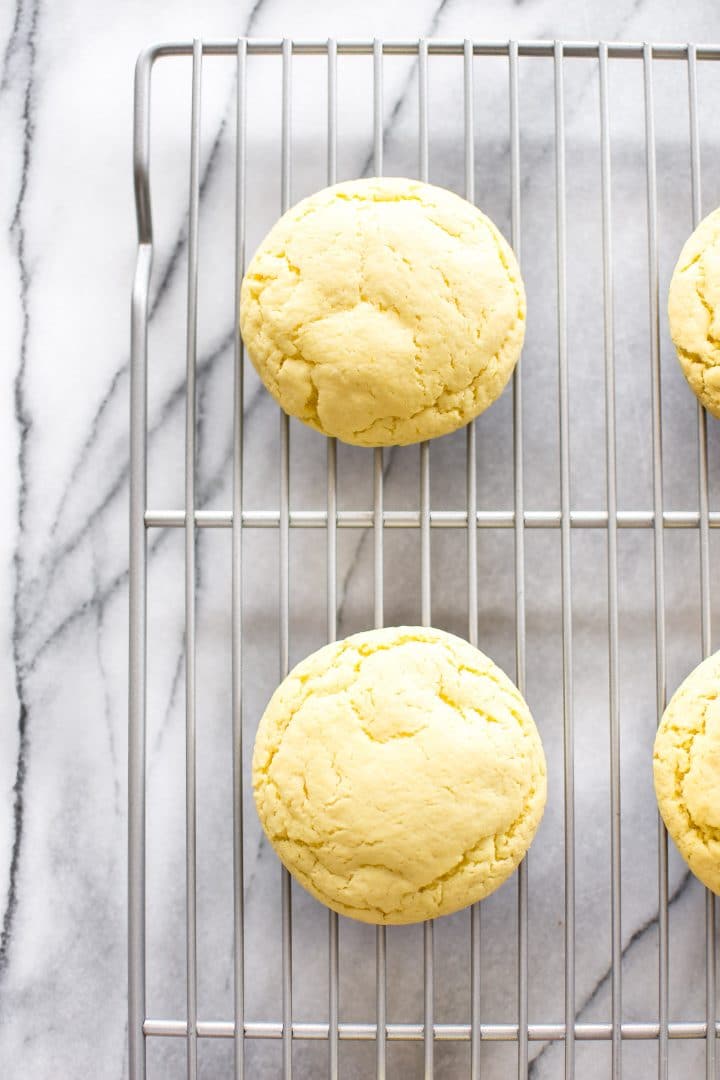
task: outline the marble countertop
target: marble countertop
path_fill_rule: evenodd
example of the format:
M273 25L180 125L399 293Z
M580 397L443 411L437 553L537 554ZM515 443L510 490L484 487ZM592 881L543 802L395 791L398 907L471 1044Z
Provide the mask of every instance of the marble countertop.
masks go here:
M136 245L131 164L133 63L142 46L164 40L236 37L442 39L718 40L715 4L612 0L598 9L543 0L293 4L285 0L107 5L20 0L0 6L1 292L5 364L0 375L0 428L7 458L0 483L0 701L0 1061L7 1080L42 1080L51 1075L102 1080L127 1076L126 933L129 301ZM147 1009L152 1018L185 1016L183 533L154 529L149 538ZM658 837L649 758L657 719L652 529L624 529L619 533L623 1020L655 1021L658 1007ZM601 529L573 530L573 645L575 761L576 1015L581 1023L610 1020L611 923L606 532ZM232 1018L232 842L230 744L230 530L203 530L198 543L198 953L200 1018ZM592 511L606 506L599 118L596 61L567 61L564 91L567 138L567 293L572 507ZM153 82L153 196L156 236L149 343L149 506L182 508L189 64L158 63ZM564 1020L563 660L559 529L526 530L527 694L547 749L550 785L547 813L529 858L529 1023ZM642 62L610 64L619 507L652 509L651 377ZM555 177L552 61L528 58L520 66L521 253L530 310L523 362L525 499L527 510L559 510ZM233 66L207 61L204 78L198 393L198 497L206 510L231 506L234 115ZM661 310L673 261L692 225L686 67L657 62L655 74L665 503L668 510L698 509L696 405L675 363ZM248 798L245 843L248 1019L280 1020L279 866L262 839ZM245 727L248 741L278 676L277 529L245 532ZM248 246L251 251L279 211L280 60L251 57L248 132ZM475 199L510 236L507 60L475 59ZM670 1020L704 1020L705 894L670 849ZM668 688L701 658L698 532L665 531ZM481 529L478 536L479 642L512 676L515 671L515 579L512 529ZM491 1025L517 1019L517 876L482 905L482 1018ZM463 192L462 58L431 59L428 166L431 180ZM291 534L290 660L294 662L326 640L324 534L300 528ZM295 59L291 196L295 200L325 184L323 58ZM294 1016L301 1022L327 1017L327 918L298 888L294 894ZM246 387L245 506L254 510L278 508L278 411L250 372ZM340 58L338 179L372 169L371 62ZM417 175L417 63L411 56L385 60L385 172ZM512 510L512 391L477 422L479 509ZM469 1021L469 918L461 912L436 928L436 1022ZM342 528L338 540L338 633L345 634L372 624L372 542L368 530ZM463 529L432 529L433 622L467 634L466 546ZM385 622L420 621L419 530L387 529L385 541ZM340 1019L374 1021L374 931L342 921ZM388 933L389 1020L422 1022L421 930L404 927ZM292 422L291 505L298 510L325 508L325 443ZM717 130L720 65L704 64L699 75L703 212L720 203ZM465 435L437 440L431 451L431 506L461 512L465 505ZM372 454L338 448L340 510L372 506ZM418 449L385 454L386 509L418 508ZM184 1041L149 1039L149 1077L184 1076ZM281 1076L279 1041L252 1040L246 1053L251 1080ZM700 1076L705 1064L701 1042L672 1040L670 1076ZM530 1042L531 1075L538 1080L562 1074L563 1043ZM652 1041L623 1044L625 1075L655 1077L658 1048ZM200 1076L231 1076L231 1040L202 1040ZM577 1076L609 1076L608 1041L577 1043ZM374 1076L372 1043L341 1043L341 1076ZM325 1075L327 1047L307 1040L293 1047L296 1078ZM483 1043L484 1077L515 1075L514 1043ZM436 1076L469 1076L469 1044L436 1046ZM389 1076L421 1076L421 1044L392 1043ZM709 423L711 509L720 509L717 422Z

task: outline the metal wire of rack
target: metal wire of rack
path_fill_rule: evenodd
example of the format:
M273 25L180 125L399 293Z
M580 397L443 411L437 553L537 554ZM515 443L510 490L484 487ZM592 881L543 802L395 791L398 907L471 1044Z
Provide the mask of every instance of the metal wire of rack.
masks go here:
M720 511L709 510L706 414L698 407L698 510L666 510L663 497L655 112L653 99L653 61L674 60L686 65L690 125L689 128L693 221L701 216L697 69L700 61L720 61L720 46L523 42L173 42L148 49L138 61L135 84L134 167L139 247L132 296L131 497L130 497L130 676L129 676L129 1069L132 1080L146 1077L146 1041L156 1036L179 1037L187 1041L187 1077L197 1077L197 1040L211 1038L234 1039L234 1076L246 1076L246 1041L260 1039L282 1040L282 1076L290 1078L294 1040L322 1040L328 1042L328 1076L338 1077L340 1040L375 1041L377 1077L386 1077L388 1041L422 1042L424 1076L433 1076L436 1042L470 1042L470 1076L481 1076L481 1048L486 1041L515 1042L518 1077L528 1076L530 1043L564 1041L564 1076L574 1076L577 1040L607 1040L611 1045L611 1076L621 1076L623 1043L629 1040L656 1040L658 1044L657 1076L668 1078L668 1039L705 1041L706 1078L717 1077L716 927L713 895L706 893L705 1017L681 1022L670 1021L667 837L661 824L658 833L659 910L657 1019L623 1021L618 703L618 530L653 529L656 701L659 715L666 704L665 529L698 529L700 558L702 653L711 649L710 529L720 527ZM373 156L375 174L383 174L383 67L386 56L418 57L418 176L428 178L428 64L435 55L455 56L463 63L464 181L466 198L474 200L473 58L506 57L509 90L511 240L521 262L521 225L519 71L520 57L547 57L553 63L560 510L527 510L523 475L522 365L513 378L514 508L483 510L477 506L476 424L466 428L466 510L432 510L429 445L421 444L419 507L413 511L385 508L383 449L374 450L372 509L338 509L337 444L327 440L327 505L322 509L290 510L290 438L288 416L280 414L280 468L278 510L257 510L246 506L243 497L243 344L235 331L232 509L197 510L195 489L199 191L202 72L206 58L235 57L237 75L235 217L236 296L245 264L248 55L280 55L282 64L281 212L291 204L291 100L294 56L319 55L327 59L327 183L337 179L337 61L340 54L370 56L373 64ZM431 623L431 537L435 529L465 529L467 544L468 640L478 644L478 529L513 529L515 574L515 679L523 693L526 668L525 535L527 529L559 529L561 550L565 943L564 1021L530 1023L528 1017L528 881L525 863L519 869L517 910L517 1015L503 1023L486 1023L481 1016L481 907L475 904L470 917L470 1023L437 1023L435 1015L434 923L425 924L423 937L423 1023L394 1023L388 1018L386 929L376 929L376 1016L365 1022L342 1022L339 1009L339 916L328 913L328 1020L300 1023L294 1016L292 898L288 872L282 871L282 1015L259 1021L246 1013L242 796L243 772L241 652L243 645L242 534L248 529L277 529L279 534L279 676L289 671L290 529L322 530L327 545L326 606L327 640L337 637L338 529L371 530L374 625L382 626L385 529L420 529L421 622ZM186 669L186 1017L160 1020L146 1014L145 872L146 871L147 534L151 529L184 528ZM199 1018L197 1000L196 590L195 539L198 528L228 528L232 530L232 745L233 745L234 1014L230 1020ZM608 652L611 806L611 1015L608 1022L578 1022L575 993L576 916L571 531L598 528L607 532ZM192 65L191 170L188 234L185 510L157 509L147 505L148 296L154 243L150 208L150 93L153 64L164 58L190 57ZM651 372L653 509L618 511L608 59L634 60L643 66L648 267ZM566 243L565 59L596 60L600 103L606 496L605 510L574 510L571 504Z

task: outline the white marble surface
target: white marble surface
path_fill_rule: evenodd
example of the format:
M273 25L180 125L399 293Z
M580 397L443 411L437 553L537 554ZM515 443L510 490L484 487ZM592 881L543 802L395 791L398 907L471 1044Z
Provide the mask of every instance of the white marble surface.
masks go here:
M147 42L203 36L542 38L711 41L718 37L714 3L613 0L601 9L550 2L290 3L122 4L20 2L0 4L3 64L0 88L0 278L4 356L0 380L0 422L6 465L0 478L0 694L0 1061L7 1080L42 1080L51 1075L102 1080L126 1076L126 764L129 294L135 244L130 165L132 66ZM148 1013L163 1018L184 1016L184 695L182 533L150 535L148 754ZM649 765L656 711L651 533L620 533L623 1017L649 1021L657 1016L657 828ZM601 530L573 533L576 786L577 1016L582 1020L608 1020L610 939L606 543ZM202 1019L231 1018L231 856L229 590L230 533L204 531L199 542L198 670L199 782L199 1009ZM154 81L153 178L156 248L150 340L150 506L181 507L189 65L158 64ZM559 531L527 532L527 694L546 744L550 774L548 811L529 860L529 1021L563 1021L564 866ZM597 69L592 61L567 62L568 292L573 507L588 510L605 506ZM559 506L552 67L548 60L521 63L522 261L528 289L529 323L523 363L526 499L529 510ZM651 509L652 483L642 72L638 62L611 64L620 507ZM207 61L204 87L199 354L199 491L205 508L230 506L232 290L233 76L231 64ZM279 869L262 842L249 800L246 807L247 1009L249 1019L280 1018ZM661 297L678 249L691 226L686 75L682 64L656 64ZM245 718L248 740L278 675L277 532L248 531L245 552ZM251 249L277 214L279 203L279 62L250 63L248 222ZM476 198L510 235L506 61L475 63ZM671 1019L704 1018L704 893L670 852ZM668 678L671 688L701 655L697 532L666 532ZM697 507L697 432L694 402L676 367L661 317L666 506L681 510ZM486 529L479 534L480 644L514 673L513 532ZM489 1023L516 1020L515 879L482 906L482 1016ZM463 192L461 60L431 61L430 178ZM324 642L325 550L321 532L292 531L291 660ZM323 62L295 60L293 199L325 183ZM326 1015L327 925L323 909L295 891L295 1018L317 1021ZM252 375L247 376L246 507L277 507L279 417ZM385 170L417 172L417 71L410 58L385 62ZM370 63L352 59L340 63L339 178L358 175L371 166ZM512 507L512 396L510 392L478 422L479 505L486 510ZM436 927L436 1015L439 1022L468 1022L469 917L463 912ZM465 545L462 530L432 531L434 622L466 633ZM339 633L366 627L372 620L370 537L355 529L339 536ZM374 1019L374 936L370 929L342 922L341 1019ZM419 532L386 534L386 621L419 620ZM422 1020L420 930L389 932L389 1019ZM292 507L323 509L325 496L324 440L292 423ZM720 64L700 70L704 211L720 202L717 130ZM433 507L463 509L465 444L463 433L436 442L431 453ZM418 506L418 450L409 448L386 455L386 507ZM371 506L371 454L339 449L341 508ZM184 1076L183 1040L157 1040L148 1047L150 1077ZM221 1040L200 1046L200 1074L209 1079L231 1076L231 1043ZM281 1075L278 1042L254 1042L247 1051L251 1079ZM578 1044L577 1076L609 1076L609 1044ZM626 1076L655 1076L658 1050L651 1042L624 1046ZM671 1077L701 1075L703 1047L684 1041L671 1047ZM486 1043L482 1058L488 1078L515 1074L515 1046ZM325 1075L326 1047L307 1042L294 1047L296 1077ZM563 1045L530 1044L534 1078L560 1076ZM342 1044L342 1076L373 1075L371 1044ZM392 1044L389 1076L421 1076L421 1047ZM468 1076L468 1046L437 1047L437 1077ZM710 423L711 507L718 507L718 429Z

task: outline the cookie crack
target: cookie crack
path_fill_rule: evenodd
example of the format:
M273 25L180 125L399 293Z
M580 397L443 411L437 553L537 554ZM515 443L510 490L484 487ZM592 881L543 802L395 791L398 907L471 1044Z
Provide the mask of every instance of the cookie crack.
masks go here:
M396 869L379 861L360 863L352 867L352 873L357 873L365 869L383 869L397 881L411 886L415 896L423 896L439 888L441 893L435 906L437 911L442 906L442 888L459 876L472 864L487 865L486 880L491 883L504 870L509 862L513 868L523 860L502 854L498 846L498 840L504 844L510 843L517 832L531 815L533 806L538 796L537 783L532 784L517 816L506 830L478 838L473 844L460 854L457 860L450 868L429 881L418 887ZM315 844L301 839L287 839L295 845L305 849L316 864L335 876L334 872L320 856L324 843ZM342 905L348 912L373 913L379 910L374 904L350 904L343 900ZM315 884L313 871L299 871L294 867L294 872L311 884L312 888L323 897L324 891ZM406 903L393 908L382 909L381 913L385 920L405 910ZM493 858L485 859L473 857L490 842L493 848ZM354 884L350 881L337 888L341 894L349 889ZM371 846L363 843L363 848ZM544 775L541 769L540 778Z
M686 804L683 791L683 784L692 767L691 752L695 739L699 736L704 736L706 732L707 716L707 710L711 699L706 699L703 705L702 713L698 723L684 739L679 739L673 743L674 748L684 751L687 755L687 764L684 769L679 763L673 770L674 787L673 792L674 805L681 817L685 820L687 832L692 832L706 848L712 843L720 843L720 828L699 822L694 818ZM667 730L675 731L679 736L680 730L677 726L668 725Z

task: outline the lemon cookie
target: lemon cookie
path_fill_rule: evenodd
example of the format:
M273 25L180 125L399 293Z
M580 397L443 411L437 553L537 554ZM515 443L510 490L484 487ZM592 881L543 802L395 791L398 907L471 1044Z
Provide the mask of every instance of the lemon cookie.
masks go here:
M701 222L683 247L670 284L668 308L671 335L685 376L700 401L714 416L720 417L720 207Z
M445 189L402 178L355 180L329 187L298 203L277 222L255 253L241 286L240 328L249 356L270 393L287 412L327 435L361 446L403 445L445 434L465 425L497 399L513 371L524 340L526 295L513 251L491 221L472 204Z
M369 923L403 924L451 913L489 894L505 881L524 857L542 816L546 795L546 770L542 743L528 708L516 686L487 657L461 639L433 628L399 627L360 633L321 649L301 662L276 690L260 722L254 747L253 786L260 822L283 863L313 896L341 914Z
M658 730L654 748L654 782L660 812L670 835L693 872L710 890L720 893L720 651L699 665L683 682L670 701Z

